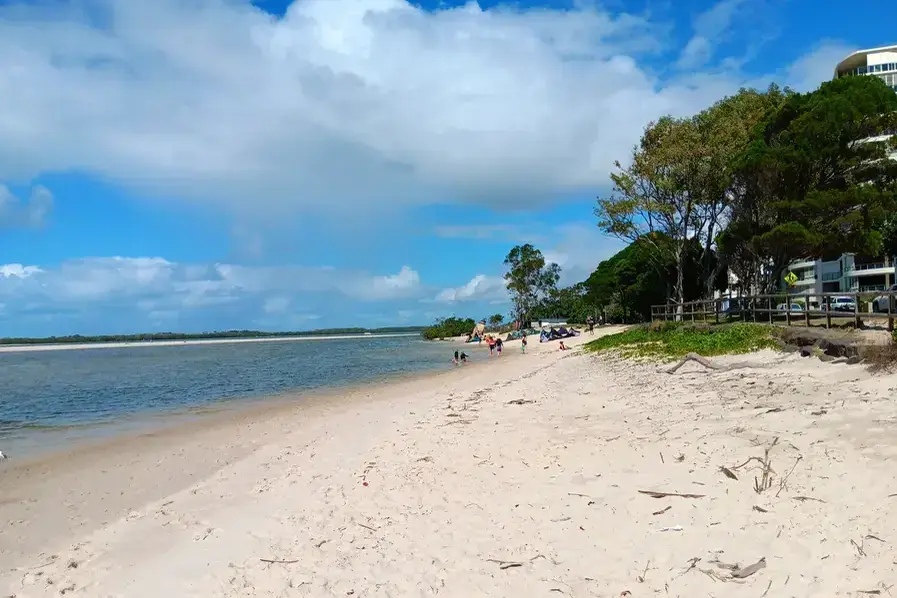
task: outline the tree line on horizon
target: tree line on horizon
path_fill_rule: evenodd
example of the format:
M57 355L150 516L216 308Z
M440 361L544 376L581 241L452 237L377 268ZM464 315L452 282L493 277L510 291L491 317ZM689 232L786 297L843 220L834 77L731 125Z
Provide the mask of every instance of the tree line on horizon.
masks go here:
M515 246L504 259L506 285L512 299L512 321L524 322L558 316L581 323L590 315L604 315L607 320L631 322L650 319L650 305L698 300L728 288L730 271L737 280L735 292L776 293L788 264L799 259L831 259L848 252L873 257L897 255L897 161L888 157L897 147L897 93L875 76L848 76L831 81L806 94L772 85L766 90L743 89L690 117L666 116L648 124L625 164L618 161L612 174L612 192L598 200L594 211L600 231L629 243L622 251L601 262L586 280L558 289L560 267L546 262L541 252L530 244ZM450 319L460 329L473 324L473 320ZM440 321L432 329L442 332Z

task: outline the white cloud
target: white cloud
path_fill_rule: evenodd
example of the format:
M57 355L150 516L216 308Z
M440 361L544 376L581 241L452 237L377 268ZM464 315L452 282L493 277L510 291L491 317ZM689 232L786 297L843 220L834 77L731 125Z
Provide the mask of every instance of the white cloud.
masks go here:
M836 65L842 60L857 49L835 41L829 41L820 44L788 67L786 75L790 86L798 92L807 92L813 90L823 81L832 79Z
M0 184L0 228L34 228L42 226L52 209L53 205L53 194L46 188L39 185L32 188L28 200L23 200L14 195L6 185Z
M52 171L85 171L151 194L225 204L255 214L307 207L350 215L391 205L408 205L453 200L516 208L543 203L560 194L605 187L614 160L626 155L647 121L665 113L690 114L740 86L738 74L662 83L640 67L640 59L658 50L661 25L630 15L608 13L587 2L574 10L535 8L481 8L475 3L427 12L403 0L296 0L279 20L249 4L232 0L152 1L97 0L87 3L0 4L0 97L5 98L0 126L0 180L24 180Z
M721 0L707 10L696 16L693 24L694 34L682 51L676 65L679 69L686 69L701 68L712 58L715 46L720 42L720 38L726 35L745 0ZM755 5L756 9L763 10L763 8Z
M475 276L466 284L460 287L443 289L436 297L435 301L442 303L471 302L480 302L484 301L496 304L509 300L504 279L499 276L489 276L480 274Z
M85 312L112 308L130 310L147 317L161 319L208 308L235 305L248 314L255 314L310 318L296 302L316 300L323 305L351 302L369 302L392 301L417 296L423 291L418 273L406 265L396 275L378 276L363 272L299 266L252 267L223 264L178 264L159 258L134 258L113 257L72 260L53 268L9 264L0 266L0 302L6 304L5 317L11 317L14 312L28 313Z

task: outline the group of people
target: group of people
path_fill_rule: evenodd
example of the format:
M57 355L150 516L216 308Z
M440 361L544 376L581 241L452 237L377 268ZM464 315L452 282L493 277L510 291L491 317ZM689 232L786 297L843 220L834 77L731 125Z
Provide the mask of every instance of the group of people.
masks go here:
M495 356L501 357L502 353L504 341L498 336L487 335L482 339L488 344L490 357ZM467 363L468 358L468 354L455 350L452 362L456 365ZM525 354L527 346L527 337L524 332L521 338L521 352Z

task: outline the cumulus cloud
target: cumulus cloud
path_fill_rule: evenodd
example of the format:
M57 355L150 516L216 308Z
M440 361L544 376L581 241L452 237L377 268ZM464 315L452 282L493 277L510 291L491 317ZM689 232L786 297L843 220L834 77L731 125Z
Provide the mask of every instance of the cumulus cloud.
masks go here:
M426 11L405 0L295 0L280 19L244 1L224 0L130 2L117 0L94 0L87 3L0 3L0 97L4 97L4 118L0 119L0 180L27 180L41 173L73 170L90 173L147 193L210 202L254 212L312 208L348 214L389 205L411 205L452 200L501 207L535 205L563 194L605 186L613 161L625 155L647 121L664 113L687 114L702 108L742 83L738 75L662 82L641 67L641 58L658 51L658 25L635 15L609 13L588 2L573 10L499 7L483 11L477 3Z
M47 188L39 185L32 189L28 198L23 200L12 193L9 188L4 185L0 184L0 228L37 228L44 224L53 207L53 195Z
M418 273L406 265L394 275L375 275L365 272L299 266L253 267L224 264L178 264L159 258L135 258L114 257L71 260L52 268L11 264L0 266L0 302L5 304L4 315L68 312L101 313L108 309L131 310L145 322L145 317L157 320L230 305L238 307L244 318L248 314L310 319L302 304L317 301L322 305L393 301L418 297L423 291Z
M436 297L434 301L442 303L475 302L499 303L509 300L504 279L500 276L489 276L480 274L475 276L467 283L461 287L443 289Z

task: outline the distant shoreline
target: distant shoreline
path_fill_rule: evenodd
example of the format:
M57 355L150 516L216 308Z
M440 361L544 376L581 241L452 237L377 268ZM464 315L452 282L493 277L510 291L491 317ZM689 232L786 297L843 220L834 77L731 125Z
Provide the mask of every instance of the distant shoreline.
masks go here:
M144 341L105 342L26 344L14 345L0 345L0 353L71 350L102 349L199 345L275 342L334 340L341 340L375 338L420 337L419 333L402 333L331 335L283 336L236 338L196 339Z

